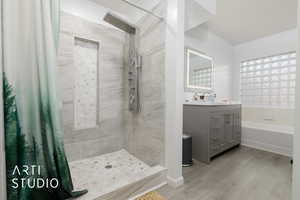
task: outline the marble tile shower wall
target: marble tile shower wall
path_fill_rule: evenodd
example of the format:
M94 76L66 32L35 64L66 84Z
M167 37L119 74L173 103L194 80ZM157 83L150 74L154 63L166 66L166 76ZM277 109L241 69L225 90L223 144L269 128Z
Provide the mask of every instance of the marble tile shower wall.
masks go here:
M137 114L134 114L127 112L126 117L128 121L127 125L128 131L127 130L126 147L128 151L151 166L156 165L164 165L164 140L165 102L165 94L164 90L165 86L165 46L165 29L166 27L164 21L159 20L150 15L145 17L138 23L139 31L139 50L143 57L143 64L141 82L141 113ZM165 1L163 0L155 7L154 12L164 17L165 5ZM128 103L128 98L126 100Z
M70 161L82 159L116 151L124 148L125 142L124 123L124 108L128 108L124 104L124 87L126 84L123 79L124 69L124 51L126 39L126 34L116 30L100 25L89 22L77 17L62 12L61 21L61 26L60 43L58 61L58 86L60 91L60 95L63 102L62 105L65 134L65 146L68 157ZM81 54L75 54L75 38L92 41L92 43L98 43L98 85L93 88L96 88L98 100L96 107L97 113L97 122L95 127L82 129L75 128L75 112L74 107L76 97L75 93L76 85L76 67L88 58L78 58ZM80 127L88 127L81 124ZM92 83L94 81L86 81ZM77 64L75 65L75 59Z

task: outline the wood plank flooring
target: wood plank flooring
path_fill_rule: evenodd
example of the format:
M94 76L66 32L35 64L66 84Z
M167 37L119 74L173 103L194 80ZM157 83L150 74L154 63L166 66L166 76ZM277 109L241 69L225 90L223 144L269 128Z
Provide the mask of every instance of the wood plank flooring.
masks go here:
M245 147L239 147L228 152L223 155L216 158L209 165L195 161L194 167L184 168L183 173L185 180L185 185L175 189L169 186L162 187L158 192L169 200L291 200L292 166L290 163L290 158L275 154Z

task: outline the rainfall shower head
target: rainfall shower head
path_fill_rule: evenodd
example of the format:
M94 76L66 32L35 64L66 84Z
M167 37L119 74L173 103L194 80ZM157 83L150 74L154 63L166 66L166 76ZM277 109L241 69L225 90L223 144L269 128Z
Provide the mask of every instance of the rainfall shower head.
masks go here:
M124 21L118 17L115 16L110 13L107 13L104 18L104 22L105 21L114 26L130 34L135 34L136 32L136 28L135 28L127 23L127 22Z

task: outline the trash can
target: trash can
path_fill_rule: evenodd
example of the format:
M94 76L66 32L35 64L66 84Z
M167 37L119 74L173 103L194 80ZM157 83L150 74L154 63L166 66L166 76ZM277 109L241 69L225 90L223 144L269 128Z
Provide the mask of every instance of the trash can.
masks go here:
M193 165L192 154L192 136L187 134L183 134L183 143L182 160L182 166L184 167L188 167Z

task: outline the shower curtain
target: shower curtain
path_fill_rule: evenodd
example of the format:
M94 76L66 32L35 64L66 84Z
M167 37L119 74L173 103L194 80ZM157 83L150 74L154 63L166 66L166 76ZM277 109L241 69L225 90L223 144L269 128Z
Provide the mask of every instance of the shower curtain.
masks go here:
M4 118L7 178L7 190L8 200L61 200L82 195L88 191L73 192L73 187L70 172L63 145L63 137L62 122L60 114L56 90L56 51L59 33L60 4L59 0L1 0L1 16L2 64L4 68L3 96L4 100Z

